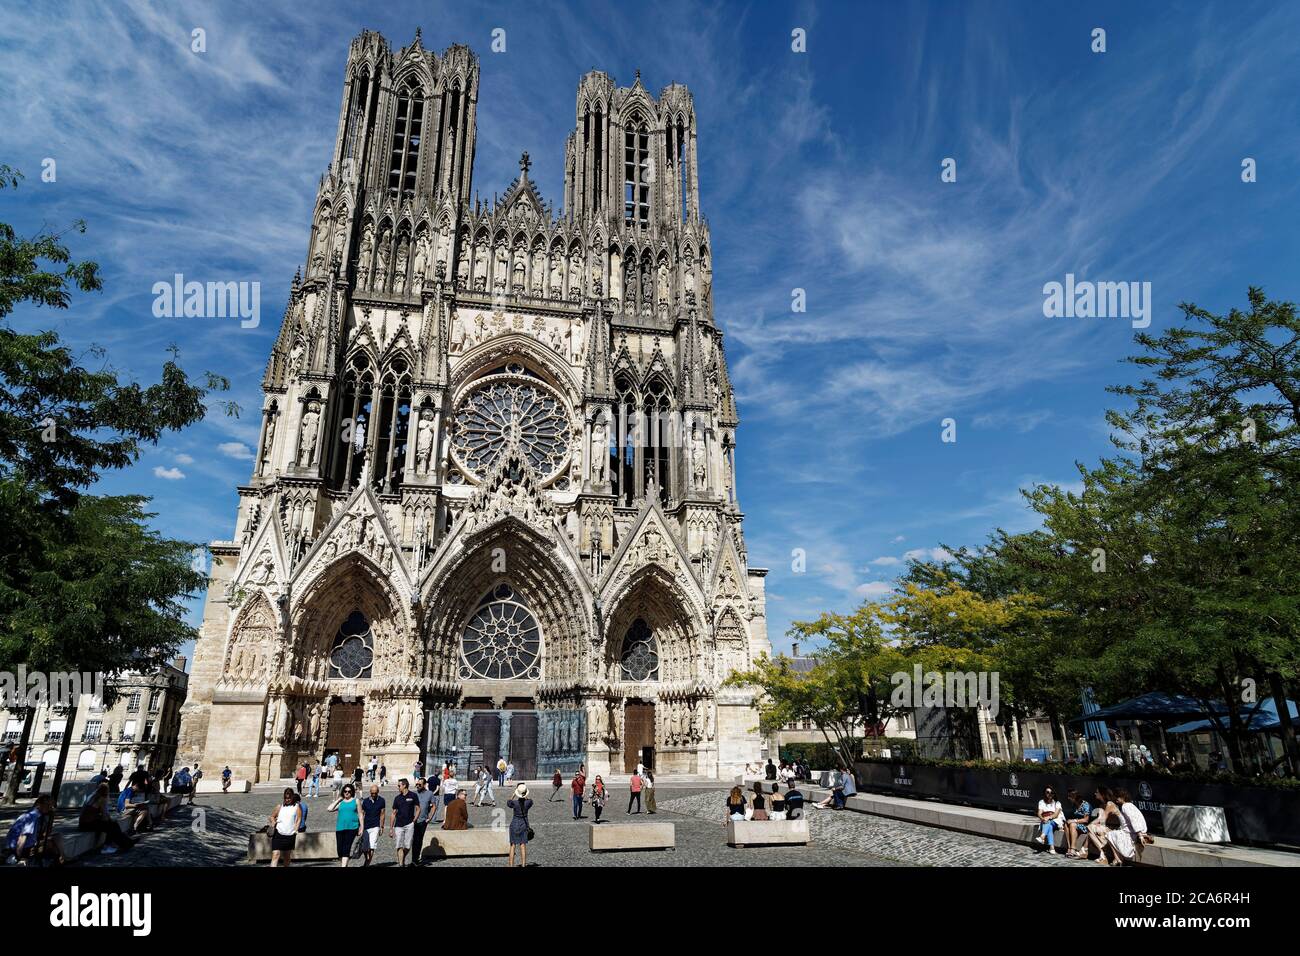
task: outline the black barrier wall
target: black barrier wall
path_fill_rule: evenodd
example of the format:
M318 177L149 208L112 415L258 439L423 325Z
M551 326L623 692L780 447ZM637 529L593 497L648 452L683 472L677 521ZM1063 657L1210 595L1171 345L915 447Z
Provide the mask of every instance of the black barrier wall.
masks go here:
M1300 846L1300 791L1277 788L1247 787L1181 780L1176 777L1146 777L1053 772L1049 765L1042 770L995 770L874 761L854 765L861 790L923 799L932 798L992 809L1033 814L1045 787L1051 786L1061 800L1069 789L1074 789L1091 802L1097 787L1124 788L1133 798L1155 833L1163 832L1162 812L1166 805L1210 806L1224 808L1233 843Z

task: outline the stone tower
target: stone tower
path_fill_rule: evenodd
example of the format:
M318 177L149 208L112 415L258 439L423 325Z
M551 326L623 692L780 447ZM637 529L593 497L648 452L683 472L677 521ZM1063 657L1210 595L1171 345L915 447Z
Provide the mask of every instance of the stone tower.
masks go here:
M734 476L737 411L713 309L709 229L700 214L696 123L690 91L674 84L653 97L638 78L627 88L600 71L583 76L565 158L564 209L558 213L541 197L523 153L518 178L490 204L471 195L480 64L468 47L426 51L419 37L399 51L368 30L350 44L333 162L320 182L306 254L265 372L261 432L251 479L241 488L234 540L218 542L182 727L180 755L257 781L287 776L296 764L336 753L347 770L376 756L398 776L419 763L513 761L524 777L577 767L619 774L643 761L668 774L728 775L760 755L752 690L721 686L727 674L767 651L763 571L748 566Z

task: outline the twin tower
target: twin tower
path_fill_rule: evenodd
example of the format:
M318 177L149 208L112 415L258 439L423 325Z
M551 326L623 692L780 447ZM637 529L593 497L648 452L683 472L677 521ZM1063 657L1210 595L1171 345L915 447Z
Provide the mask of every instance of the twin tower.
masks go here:
M415 41L399 51L368 30L351 42L332 164L320 183L308 247L263 379L262 421L252 476L241 488L234 538L219 542L183 721L180 754L251 780L279 779L299 763L334 755L348 768L375 757L402 772L451 759L464 764L510 759L524 777L577 768L618 773L644 762L668 774L728 775L761 755L752 690L723 682L769 648L762 571L749 567L735 482L736 405L713 309L711 240L700 210L696 119L689 90L674 84L653 97L640 82L620 89L606 73L590 72L579 84L575 127L566 143L563 210L555 210L530 179L526 152L517 179L489 205L472 194L480 62L458 44L437 55Z

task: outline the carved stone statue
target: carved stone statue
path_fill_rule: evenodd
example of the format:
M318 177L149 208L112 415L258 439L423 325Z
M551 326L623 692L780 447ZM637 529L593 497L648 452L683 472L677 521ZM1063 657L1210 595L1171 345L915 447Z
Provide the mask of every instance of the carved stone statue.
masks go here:
M422 476L428 474L434 442L434 426L432 409L421 410L419 422L417 426L416 447L416 474Z
M318 427L320 416L320 407L319 403L312 401L308 405L302 419L300 438L300 447L297 464L301 466L310 466L315 464L318 436Z
M591 442L591 479L594 484L599 485L605 483L608 463L608 433L604 420L598 419L593 424Z

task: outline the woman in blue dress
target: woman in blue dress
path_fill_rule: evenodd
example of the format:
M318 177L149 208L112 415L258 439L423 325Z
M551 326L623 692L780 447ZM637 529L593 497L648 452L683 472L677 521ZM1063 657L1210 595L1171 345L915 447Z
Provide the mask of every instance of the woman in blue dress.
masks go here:
M515 866L515 847L520 847L521 866L527 867L527 846L531 833L527 815L533 804L532 800L528 798L528 787L521 782L514 790L514 796L507 804L513 811L509 832L510 846L509 867Z

